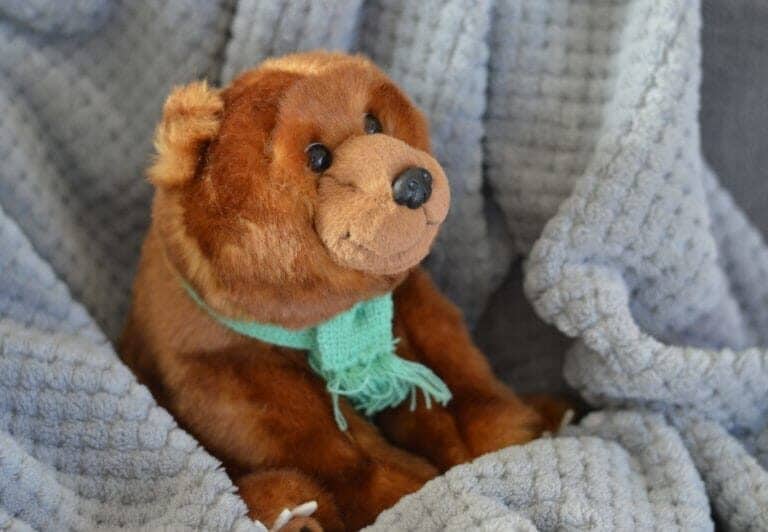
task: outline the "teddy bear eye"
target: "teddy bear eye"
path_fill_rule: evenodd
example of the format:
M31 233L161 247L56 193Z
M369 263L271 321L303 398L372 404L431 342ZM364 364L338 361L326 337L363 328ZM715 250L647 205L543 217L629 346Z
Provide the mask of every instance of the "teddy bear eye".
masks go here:
M332 155L330 150L322 144L318 143L311 143L306 149L309 167L314 172L319 173L324 171L330 167L332 162Z
M365 115L364 122L364 129L366 134L370 134L381 133L383 130L382 126L379 120L372 114L369 113Z

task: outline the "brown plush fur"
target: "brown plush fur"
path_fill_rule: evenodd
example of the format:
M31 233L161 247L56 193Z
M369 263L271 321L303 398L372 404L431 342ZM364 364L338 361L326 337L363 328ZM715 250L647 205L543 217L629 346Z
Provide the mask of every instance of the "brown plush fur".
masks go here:
M253 516L271 524L281 509L315 499L320 505L314 517L293 519L288 530L349 530L371 523L378 513L444 469L495 449L532 440L547 426L545 418L526 405L494 377L483 355L474 347L458 310L438 292L425 272L413 267L425 256L449 205L448 185L441 167L429 154L428 130L424 118L394 84L367 59L315 51L267 61L220 92L200 82L176 89L169 96L156 135L157 158L148 174L156 187L152 223L144 244L129 319L120 345L123 357L164 406L226 466ZM222 327L191 300L182 287L182 279L191 284L212 308L225 315L297 328L321 322L361 301L394 289L398 355L427 364L449 385L454 397L447 407L396 408L377 415L376 426L343 402L349 432L339 431L323 381L310 370L304 353L248 339ZM392 201L390 184L396 175L409 166L425 166L433 175L433 197L420 209L409 209ZM305 147L319 141L333 150L333 165L319 176L308 169ZM364 114L373 113L383 124L383 134L364 135ZM555 423L561 410L548 417Z

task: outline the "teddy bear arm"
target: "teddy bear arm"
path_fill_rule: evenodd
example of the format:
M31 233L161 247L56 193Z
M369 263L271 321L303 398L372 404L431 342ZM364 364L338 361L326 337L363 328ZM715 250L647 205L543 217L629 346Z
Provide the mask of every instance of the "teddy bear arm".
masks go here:
M413 271L395 293L396 329L401 340L398 351L404 357L419 361L429 367L444 380L453 394L453 398L445 408L435 405L428 409L421 406L414 412L402 407L393 410L384 424L388 435L395 434L401 444L428 447L432 444L438 450L446 447L446 441L461 438L470 458L510 445L524 443L538 437L545 428L545 421L534 408L526 404L508 387L494 375L488 361L472 341L460 311L444 296L440 293L426 272L420 268ZM455 429L450 429L447 420L441 421L446 412L452 416ZM441 466L452 465L450 458L447 462L436 460ZM421 419L417 424L408 415ZM460 448L456 441L452 447ZM455 435L447 439L448 433Z
M404 355L428 366L442 378L451 390L456 402L461 402L465 396L473 397L484 396L492 397L510 395L511 391L496 378L486 358L474 344L460 310L440 292L424 269L416 268L394 292L396 333L407 351Z

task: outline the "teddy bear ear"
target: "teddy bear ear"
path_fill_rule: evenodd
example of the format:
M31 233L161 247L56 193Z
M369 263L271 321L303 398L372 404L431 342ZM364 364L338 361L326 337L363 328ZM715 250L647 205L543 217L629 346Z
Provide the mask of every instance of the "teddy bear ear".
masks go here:
M174 88L165 102L161 120L156 129L154 140L156 152L155 160L147 172L150 181L157 187L179 187L192 180L197 172L200 160L210 142L218 134L224 104L219 90L209 87L205 81L201 81Z

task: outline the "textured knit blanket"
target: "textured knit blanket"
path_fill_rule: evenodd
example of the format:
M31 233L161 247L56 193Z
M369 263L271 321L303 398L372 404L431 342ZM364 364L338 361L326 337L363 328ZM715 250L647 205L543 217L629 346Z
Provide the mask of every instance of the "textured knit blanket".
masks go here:
M453 469L383 513L370 530L712 530L715 522L732 530L768 530L768 248L702 159L699 140L700 6L695 0L519 0L235 1L0 0L0 528L27 530L153 529L264 530L245 517L246 509L223 470L151 397L119 360L112 347L125 313L138 247L147 224L150 190L142 178L162 101L172 85L203 76L220 83L269 55L319 47L363 51L379 63L411 94L432 120L434 150L452 182L454 205L429 266L442 285L474 320L516 255L526 256L525 292L539 316L576 340L566 357L565 377L595 411L555 436L494 453Z

